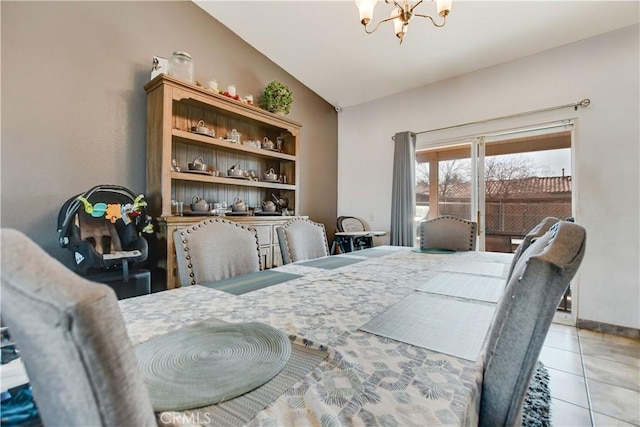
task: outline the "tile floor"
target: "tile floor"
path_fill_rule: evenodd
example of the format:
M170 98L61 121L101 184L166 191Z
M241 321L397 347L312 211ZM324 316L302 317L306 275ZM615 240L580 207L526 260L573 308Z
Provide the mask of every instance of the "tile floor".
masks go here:
M552 398L552 425L557 427L572 426L640 426L640 340L626 338L554 323L552 324L539 359L544 363L550 374L550 386Z

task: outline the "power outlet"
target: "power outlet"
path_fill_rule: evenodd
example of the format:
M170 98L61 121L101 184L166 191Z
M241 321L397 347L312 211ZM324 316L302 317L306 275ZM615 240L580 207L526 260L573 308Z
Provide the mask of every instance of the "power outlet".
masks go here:
M371 222L375 221L374 209L372 208L370 208L369 213L369 221L371 221Z

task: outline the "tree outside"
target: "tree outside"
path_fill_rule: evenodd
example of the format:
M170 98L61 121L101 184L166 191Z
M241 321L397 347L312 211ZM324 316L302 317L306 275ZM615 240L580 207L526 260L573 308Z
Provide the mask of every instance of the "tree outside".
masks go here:
M528 155L509 154L489 157L485 159L485 226L487 249L510 252L513 240L522 236L548 215L563 218L571 216L571 176L552 176L545 165L535 161L533 157ZM470 208L472 183L470 159L441 160L438 164L438 215L451 215L469 219L471 215ZM430 175L428 163L416 163L416 189L419 212L426 211L419 218L425 218L428 211L424 206L429 206Z

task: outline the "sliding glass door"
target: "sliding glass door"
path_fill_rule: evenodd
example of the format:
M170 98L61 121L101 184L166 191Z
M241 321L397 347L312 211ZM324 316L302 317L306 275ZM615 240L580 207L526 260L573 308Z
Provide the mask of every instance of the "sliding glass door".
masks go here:
M433 144L418 148L416 154L416 221L432 218L442 215L450 215L478 221L478 249L499 252L513 252L525 234L547 216L553 216L564 219L572 216L572 201L571 145L573 129L571 124L562 123L535 128L484 135L466 139Z
M571 130L561 130L548 133L533 135L516 134L497 137L486 137L484 141L484 169L485 197L484 208L485 216L483 224L485 236L485 250L497 252L513 252L525 234L546 217L551 216L565 219L572 216Z

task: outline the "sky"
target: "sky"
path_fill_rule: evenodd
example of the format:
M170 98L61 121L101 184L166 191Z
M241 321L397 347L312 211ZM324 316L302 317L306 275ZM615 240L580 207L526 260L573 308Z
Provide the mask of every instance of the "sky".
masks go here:
M537 165L544 165L547 169L547 173L542 176L562 176L562 169L565 169L564 173L568 176L571 175L571 151L568 147L564 149L552 150L523 154L523 155L531 158Z

